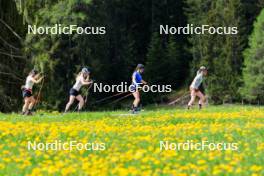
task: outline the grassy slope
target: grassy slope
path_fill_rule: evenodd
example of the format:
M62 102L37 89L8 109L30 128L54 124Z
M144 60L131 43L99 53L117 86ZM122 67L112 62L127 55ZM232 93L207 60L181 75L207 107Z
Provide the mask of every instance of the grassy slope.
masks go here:
M217 107L211 107L201 111L195 110L188 111L183 109L168 108L160 110L147 110L138 115L134 116L126 115L129 113L124 111L108 112L92 112L77 114L67 114L62 116L61 114L37 114L31 117L20 116L15 114L5 115L0 115L0 175L15 173L21 175L31 174L35 175L40 173L49 174L64 175L68 173L78 175L84 174L105 175L125 175L125 173L144 175L177 175L181 174L208 175L239 175L264 174L263 168L264 158L264 108L260 107L221 106ZM27 140L36 141L44 141L46 142L56 140L68 141L73 140L95 142L105 142L107 147L106 151L75 151L71 152L65 151L60 151L56 152L52 151L45 152L41 151L27 151ZM234 142L238 143L239 151L159 151L159 142L162 140L167 140L173 142L184 142L191 140L198 142L205 140L216 143L219 142Z

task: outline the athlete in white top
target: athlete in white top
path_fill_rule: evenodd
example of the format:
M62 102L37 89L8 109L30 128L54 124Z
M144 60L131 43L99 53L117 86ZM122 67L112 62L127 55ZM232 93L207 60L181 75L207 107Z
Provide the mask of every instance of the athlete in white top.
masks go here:
M40 77L40 73L39 75L36 70L32 70L29 74L26 79L26 83L24 87L23 85L22 87L24 102L23 108L22 110L22 114L25 115L30 115L32 114L31 111L33 107L36 102L35 98L32 95L32 91L34 84L37 84L41 82L43 78L44 77Z
M93 83L93 82L89 80L90 78L89 79L90 72L87 68L83 68L81 72L78 75L76 79L76 81L74 85L70 90L69 95L70 93L70 97L68 102L65 108L65 113L66 113L74 102L75 98L76 99L79 101L78 110L79 111L83 108L84 104L84 100L80 93L80 91L81 87L85 85L89 85Z
M193 89L196 89L197 90L201 84L203 80L203 73L201 72L197 74L192 83L190 87Z
M86 80L85 80L83 76L78 76L76 79L76 83L74 84L73 89L76 89L74 90L80 91L81 87L84 85Z
M189 110L191 106L192 106L195 101L196 96L198 96L200 98L199 103L199 108L201 109L204 104L205 100L205 96L200 89L199 89L203 81L204 76L206 76L208 72L207 71L206 67L202 66L198 71L197 74L192 83L190 86L190 89L191 99L188 104L188 108Z
M25 89L32 90L34 85L33 79L34 81L34 79L32 75L29 75L26 79Z

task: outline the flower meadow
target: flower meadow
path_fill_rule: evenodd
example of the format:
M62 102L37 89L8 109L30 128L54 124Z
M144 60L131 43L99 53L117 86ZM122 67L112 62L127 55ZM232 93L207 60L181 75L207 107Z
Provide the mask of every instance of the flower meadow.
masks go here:
M175 109L147 110L137 115L130 115L125 112L118 111L114 112L99 112L75 113L63 115L56 113L46 113L40 112L30 118L14 114L6 115L0 113L0 175L32 175L36 176L43 175L123 175L145 175L183 176L216 175L248 175L253 176L264 175L264 109L259 107L222 106L224 107L210 107L201 111L195 110ZM212 150L208 149L200 150L185 150L161 149L160 141L168 141L168 143L182 143L189 141L196 143L203 141L208 141L212 143L237 143L237 150ZM92 144L89 149L56 150L48 149L38 150L28 149L29 141L39 143L52 143L56 141L60 143L69 143L69 141L75 141L83 144L88 143ZM105 144L103 148L95 144Z

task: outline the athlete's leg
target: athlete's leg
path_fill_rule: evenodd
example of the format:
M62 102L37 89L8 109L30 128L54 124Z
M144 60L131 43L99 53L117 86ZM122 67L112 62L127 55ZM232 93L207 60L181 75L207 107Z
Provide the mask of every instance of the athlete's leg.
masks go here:
M197 95L200 99L199 100L199 108L201 109L205 102L205 97L201 91L199 91L198 90Z
M35 100L33 96L29 97L29 104L28 109L26 113L26 115L32 115L32 109L34 106L36 101Z
M78 111L79 111L83 108L84 104L84 100L82 96L80 95L79 94L76 98L79 102Z
M76 97L71 95L67 104L65 108L65 111L66 113L74 102L75 98Z
M24 114L28 111L28 106L29 108L30 101L29 97L25 97L24 100L24 104L22 110L23 115Z
M133 104L134 108L137 108L140 101L140 95L139 91L137 91L133 93L134 99L135 97Z
M30 112L34 106L36 101L34 97L32 95L30 98L30 103L28 109Z
M191 99L188 104L188 107L191 107L195 101L196 95L196 91L193 89L189 90L191 91Z

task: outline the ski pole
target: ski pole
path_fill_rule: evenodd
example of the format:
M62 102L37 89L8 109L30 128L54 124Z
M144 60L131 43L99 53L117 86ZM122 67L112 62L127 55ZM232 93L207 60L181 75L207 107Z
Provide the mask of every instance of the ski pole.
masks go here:
M93 84L93 82L87 89L85 96L85 103L86 103L88 98L89 92L89 91L91 88Z
M173 102L168 103L168 105L172 105L176 103L182 99L190 95L188 94L190 93L185 93L184 95L180 97L175 100L171 101Z
M134 92L130 92L130 93L122 97L121 97L111 103L116 103L132 95L133 93ZM138 91L142 91L142 88L139 88Z
M40 100L40 97L41 93L44 83L45 80L43 79L46 77L43 77L42 83L38 93L37 95L36 104L34 106L36 107Z
M114 97L116 97L126 93L129 93L127 92L122 92L115 94L111 96L109 96L105 98L95 101L92 105L97 104L110 99Z
M113 104L118 102L132 95L132 93L130 93L126 95L120 98L119 98L111 103L113 103Z
M90 84L88 88L87 89L84 102L86 103L84 104L86 104L89 92L89 91L91 88L93 84ZM79 104L77 104L77 105L73 111L73 113L74 111L75 113L78 108Z

